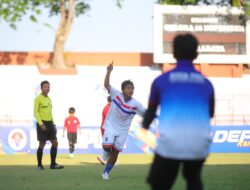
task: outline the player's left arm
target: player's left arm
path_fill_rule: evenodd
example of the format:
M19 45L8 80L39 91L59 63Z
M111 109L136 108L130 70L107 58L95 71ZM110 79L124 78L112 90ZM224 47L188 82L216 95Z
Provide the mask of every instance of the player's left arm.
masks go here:
M156 116L157 105L155 104L149 104L148 109L147 109L145 114L143 118L142 127L146 129L148 129L151 123Z
M145 114L143 118L142 127L146 129L148 129L151 123L154 119L156 117L156 113L159 102L159 91L157 87L157 83L154 81L151 87L150 97L149 100L148 107Z
M81 133L80 122L78 118L77 119L77 128L79 132L80 135Z
M77 127L79 132L80 135L81 133L80 123Z
M55 128L56 126L56 124L55 124L52 112L53 105L52 107L52 101L50 97L48 97L50 102L50 107L51 111L50 109L52 117L52 122L54 126Z
M209 111L210 115L210 118L213 118L214 117L215 105L215 96L213 87L212 86L212 91L210 99L210 107Z

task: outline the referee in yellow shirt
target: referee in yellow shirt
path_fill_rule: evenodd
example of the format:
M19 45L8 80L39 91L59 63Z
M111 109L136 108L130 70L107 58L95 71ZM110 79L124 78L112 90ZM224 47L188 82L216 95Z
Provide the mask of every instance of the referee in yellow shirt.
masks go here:
M51 162L50 169L61 169L65 167L56 163L57 149L58 143L56 135L56 129L55 125L53 121L52 112L52 103L50 98L48 94L50 90L50 85L48 81L44 81L42 82L41 83L41 94L36 97L34 103L34 112L37 123L36 130L37 128L37 138L39 142L39 146L37 150L37 157L38 165L37 169L39 170L43 170L44 168L42 164L43 150L47 140L50 140L51 144L52 144L50 152Z

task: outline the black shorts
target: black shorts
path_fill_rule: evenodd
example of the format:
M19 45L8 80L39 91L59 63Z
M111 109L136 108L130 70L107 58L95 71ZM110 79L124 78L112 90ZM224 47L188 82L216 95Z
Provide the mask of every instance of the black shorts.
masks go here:
M204 159L200 160L180 160L164 158L159 155L156 154L153 161L149 174L147 181L150 185L154 187L158 187L158 189L170 189L172 186L177 176L180 165L180 164L184 164L182 169L183 175L187 176L189 179L189 176L197 176L197 179L199 179L201 171L202 166L205 160Z
M36 128L37 130L37 140L40 141L44 141L57 139L56 135L57 129L56 131L56 126L54 125L52 121L43 121L43 124L46 126L47 130L45 131L42 130L38 123L37 124Z
M70 143L74 143L74 145L77 141L77 133L69 133L71 132L67 133L68 140Z

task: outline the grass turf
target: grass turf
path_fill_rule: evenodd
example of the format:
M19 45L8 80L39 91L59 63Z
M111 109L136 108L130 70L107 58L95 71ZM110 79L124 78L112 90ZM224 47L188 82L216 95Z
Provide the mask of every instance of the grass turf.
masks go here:
M50 190L54 189L87 190L150 190L149 186L145 182L146 176L147 176L150 164L152 160L152 155L144 154L135 154L131 155L127 154L121 154L118 159L119 165L114 167L110 174L110 180L106 181L102 180L101 176L104 166L100 165L96 159L97 155L90 155L84 154L78 155L73 159L69 159L67 155L58 155L57 162L65 165L65 169L61 170L49 170L49 155L44 155L43 162L46 170L40 171L36 170L36 156L34 155L22 154L24 155L0 155L0 190ZM203 170L203 177L204 185L206 190L248 190L250 186L250 154L211 154L208 159ZM185 184L180 171L179 175L174 185L173 190L181 190L185 189Z

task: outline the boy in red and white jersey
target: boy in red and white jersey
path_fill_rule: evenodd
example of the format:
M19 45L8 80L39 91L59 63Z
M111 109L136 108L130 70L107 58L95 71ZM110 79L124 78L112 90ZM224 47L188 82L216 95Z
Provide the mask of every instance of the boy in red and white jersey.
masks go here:
M133 83L129 80L122 82L121 87L122 92L119 91L112 87L109 82L110 78L111 71L113 70L113 62L107 66L107 71L104 82L104 85L111 97L112 101L108 114L106 118L103 126L105 130L103 137L103 141L102 143L104 151L105 151L109 154L109 158L107 162L106 166L102 175L103 179L109 179L109 173L112 168L116 162L118 157L119 152L121 152L126 141L128 134L129 129L133 118L136 114L143 116L145 112L145 108L136 100L132 96L134 92L134 87Z

